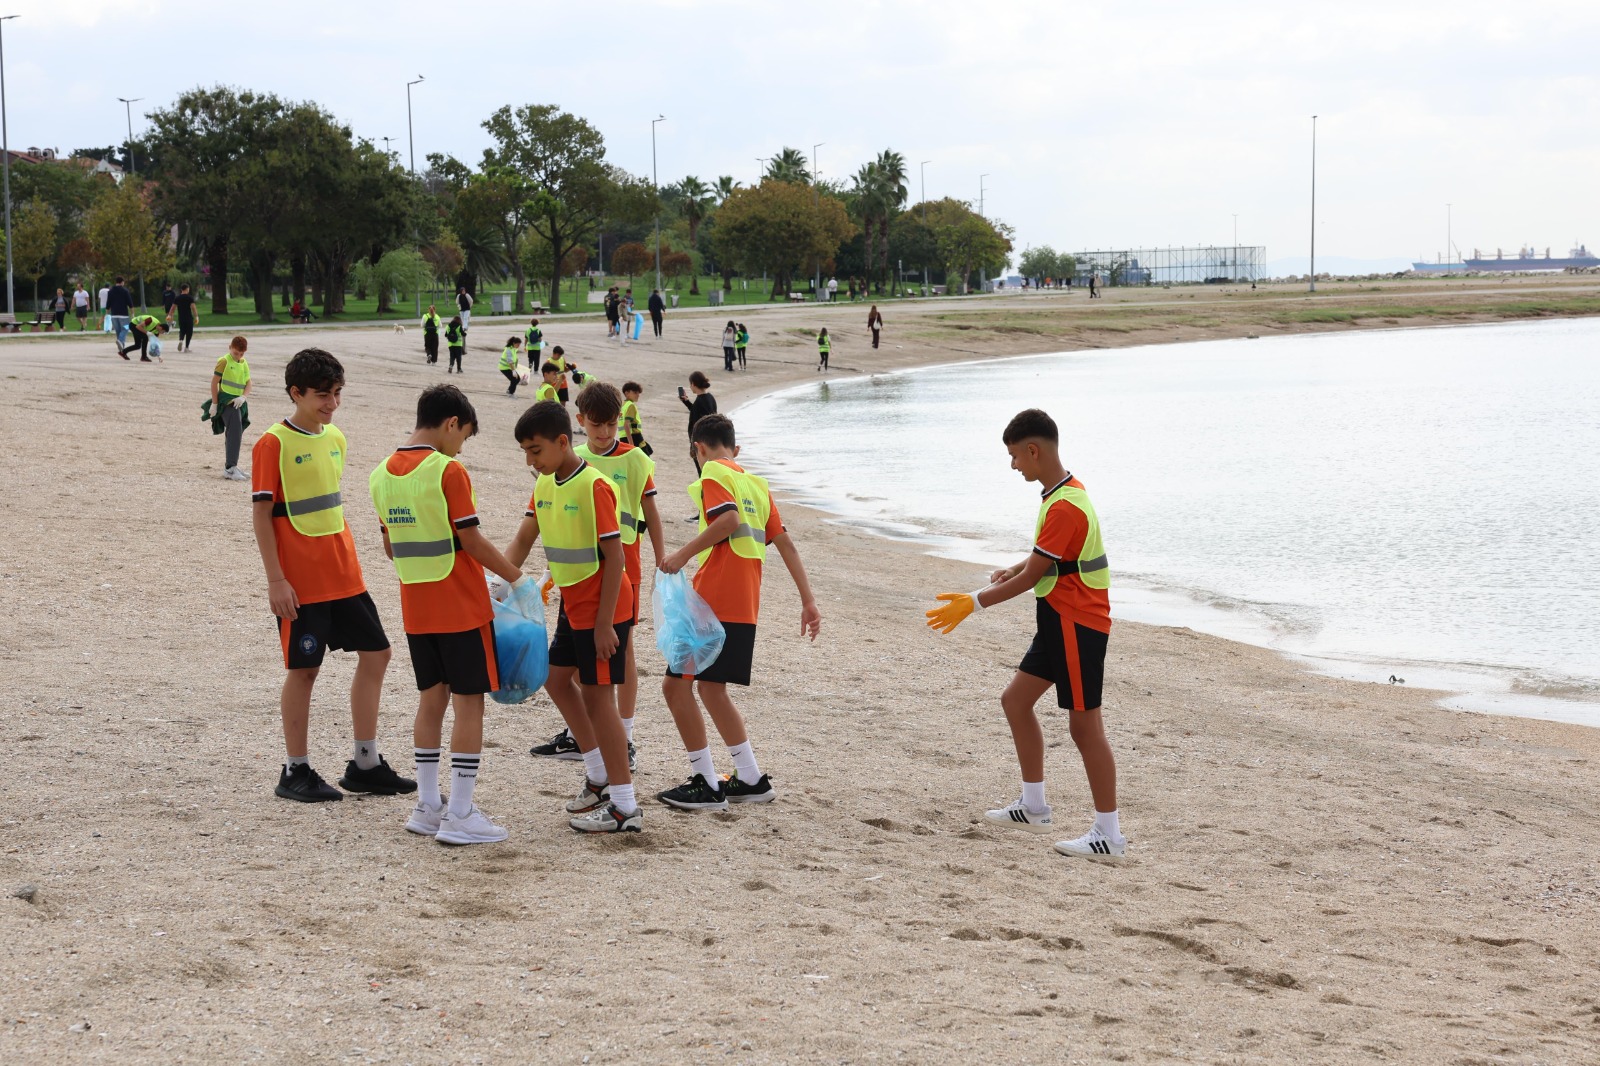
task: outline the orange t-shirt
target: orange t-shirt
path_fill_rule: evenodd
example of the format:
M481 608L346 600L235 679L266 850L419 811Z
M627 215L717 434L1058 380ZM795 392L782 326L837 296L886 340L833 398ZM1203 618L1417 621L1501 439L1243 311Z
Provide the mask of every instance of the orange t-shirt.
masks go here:
M601 569L574 585L561 587L561 604L572 629L594 629L598 617L604 573L603 555ZM597 542L620 538L617 499L609 479L602 477L594 482L593 505L595 509ZM631 579L625 574L620 586L612 621L613 625L633 620L633 591ZM537 518L536 497L531 497L524 515ZM588 464L583 464L569 476L575 476Z
M755 624L758 618L763 565L760 560L740 557L725 540L712 547L711 553L695 575L693 586L722 622ZM722 485L706 477L702 483L702 508L708 524L730 508L737 511L738 505ZM765 529L766 542L769 546L777 535L785 532L774 500ZM729 459L716 459L737 472L744 469Z
M1109 633L1111 629L1109 590L1092 588L1085 584L1079 574L1058 576L1057 583L1045 599L1064 619L1076 622L1099 632ZM1077 560L1088 534L1088 519L1084 512L1066 500L1057 500L1049 509L1033 550L1053 560ZM1082 483L1069 475L1064 484L1074 488L1082 488ZM1057 484L1044 492L1045 497L1061 486Z
M366 588L348 523L336 534L313 537L299 533L285 514L273 518L278 560L300 603L306 604L330 601L360 595ZM269 501L276 506L286 502L282 486L280 462L281 444L274 434L264 432L252 448L252 503ZM287 419L283 424L293 431L314 437Z
M445 578L435 582L401 584L401 600L404 630L410 634L459 633L478 629L494 619L482 565L458 547L455 553L452 570ZM461 462L450 462L443 472L441 484L452 529L459 530L479 526L470 478ZM390 473L402 476L416 469L435 449L427 445L400 447L384 464Z

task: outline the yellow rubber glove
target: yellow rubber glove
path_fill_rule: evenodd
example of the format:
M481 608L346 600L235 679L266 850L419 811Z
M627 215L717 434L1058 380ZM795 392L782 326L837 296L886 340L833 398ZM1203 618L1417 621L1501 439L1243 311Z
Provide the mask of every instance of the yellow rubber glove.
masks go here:
M928 621L927 625L944 633L950 633L974 611L983 609L977 598L976 593L942 593L935 598L944 605L925 612Z

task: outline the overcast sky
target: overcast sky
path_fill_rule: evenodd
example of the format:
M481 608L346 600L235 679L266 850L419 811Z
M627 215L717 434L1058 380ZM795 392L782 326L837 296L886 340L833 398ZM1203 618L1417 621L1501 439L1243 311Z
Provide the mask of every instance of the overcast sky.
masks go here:
M0 0L0 12L23 15L4 26L10 146L101 146L126 136L121 96L146 98L135 109L167 105L185 88L221 82L316 101L375 143L387 134L406 159L406 80L427 77L413 92L417 159L439 150L476 163L486 142L479 122L501 104L553 103L596 124L615 164L650 175L650 118L668 116L657 128L660 181L728 173L750 183L764 157L787 145L818 152L823 177L846 177L881 148L899 149L911 164L911 196L918 199L924 159L927 196L977 200L983 173L986 212L1015 226L1018 248L1043 242L1064 250L1232 242L1235 212L1240 244L1265 244L1269 260L1307 253L1312 115L1318 114L1318 257L1431 258L1445 249L1446 202L1454 202L1454 240L1465 252L1530 243L1561 256L1575 239L1600 247L1600 4L1592 0L1194 3L800 2L693 0L599 4L322 4L218 5Z

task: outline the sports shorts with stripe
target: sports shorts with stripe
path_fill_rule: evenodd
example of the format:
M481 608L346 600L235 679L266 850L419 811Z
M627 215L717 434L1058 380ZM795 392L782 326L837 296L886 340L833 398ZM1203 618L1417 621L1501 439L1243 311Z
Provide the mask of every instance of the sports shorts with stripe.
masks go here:
M452 694L479 695L497 690L500 685L493 622L474 629L453 633L406 634L418 691L425 691L440 684L446 684Z
M1105 655L1110 635L1066 619L1042 597L1036 599L1037 634L1018 667L1019 671L1052 682L1056 688L1058 707L1071 710L1089 710L1101 707Z
M724 622L725 639L723 647L716 660L700 674L678 674L668 667L665 674L670 677L680 677L702 682L750 686L756 631L756 624Z
M276 618L286 668L291 670L321 667L326 649L360 652L387 650L390 645L373 601L366 591L350 597L298 605L296 620Z
M609 659L598 660L594 639L595 629L574 629L570 623L563 605L558 611L558 619L549 650L550 667L576 668L580 685L621 685L626 679L626 650L633 623L628 621L615 623L613 627L618 639L617 649Z

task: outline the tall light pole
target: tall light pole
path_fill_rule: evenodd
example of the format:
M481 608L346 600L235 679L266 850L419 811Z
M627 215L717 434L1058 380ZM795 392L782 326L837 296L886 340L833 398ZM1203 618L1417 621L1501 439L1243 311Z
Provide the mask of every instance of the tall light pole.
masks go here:
M131 120L131 103L140 102L143 98L118 98L120 102L124 102L128 131L127 150L130 174L136 174L136 163L133 150ZM140 276L140 302L142 310L146 308L145 280L141 271Z
M981 174L980 179L980 217L986 218L984 210L985 195L984 180L989 174ZM986 265L980 265L980 292L987 291L986 286Z
M385 156L392 161L392 154L391 143L393 138L386 136L379 138L385 142Z
M927 204L925 174L925 166L933 160L924 160L919 165L921 177L921 206L922 222L926 228L926 208ZM924 296L930 295L931 290L926 261L923 262L922 267L921 287Z
M657 119L651 121L652 153L652 183L658 199L655 221L655 288L659 292L661 285L660 240L659 217L659 193L656 158L656 124L664 120L664 115L658 115Z
M1453 252L1453 221L1452 214L1453 204L1447 202L1447 243L1445 253L1445 260L1447 264L1451 263Z
M410 164L409 169L411 173L415 174L414 137L414 131L412 115L411 87L424 81L425 77L419 74L416 80L406 83L408 118L408 133L409 155Z
M1316 128L1317 116L1313 114L1311 174L1311 222L1309 292L1315 292L1315 245L1316 223L1315 195L1316 187Z
M827 142L819 142L814 145L811 159L813 172L812 178L814 193L814 203L820 206L820 191L817 182L819 172L817 156L818 150ZM820 303L822 299L820 276L820 257L815 260L814 285L813 290Z
M1232 213L1233 223L1233 241L1232 260L1233 276L1237 281L1238 273L1238 255L1239 247L1238 242L1237 225L1238 213Z
M9 187L9 149L5 102L3 46L3 23L20 16L10 15L0 17L0 157L3 161L3 172L4 226L6 250L6 312L14 316L14 296L11 228L11 207Z

